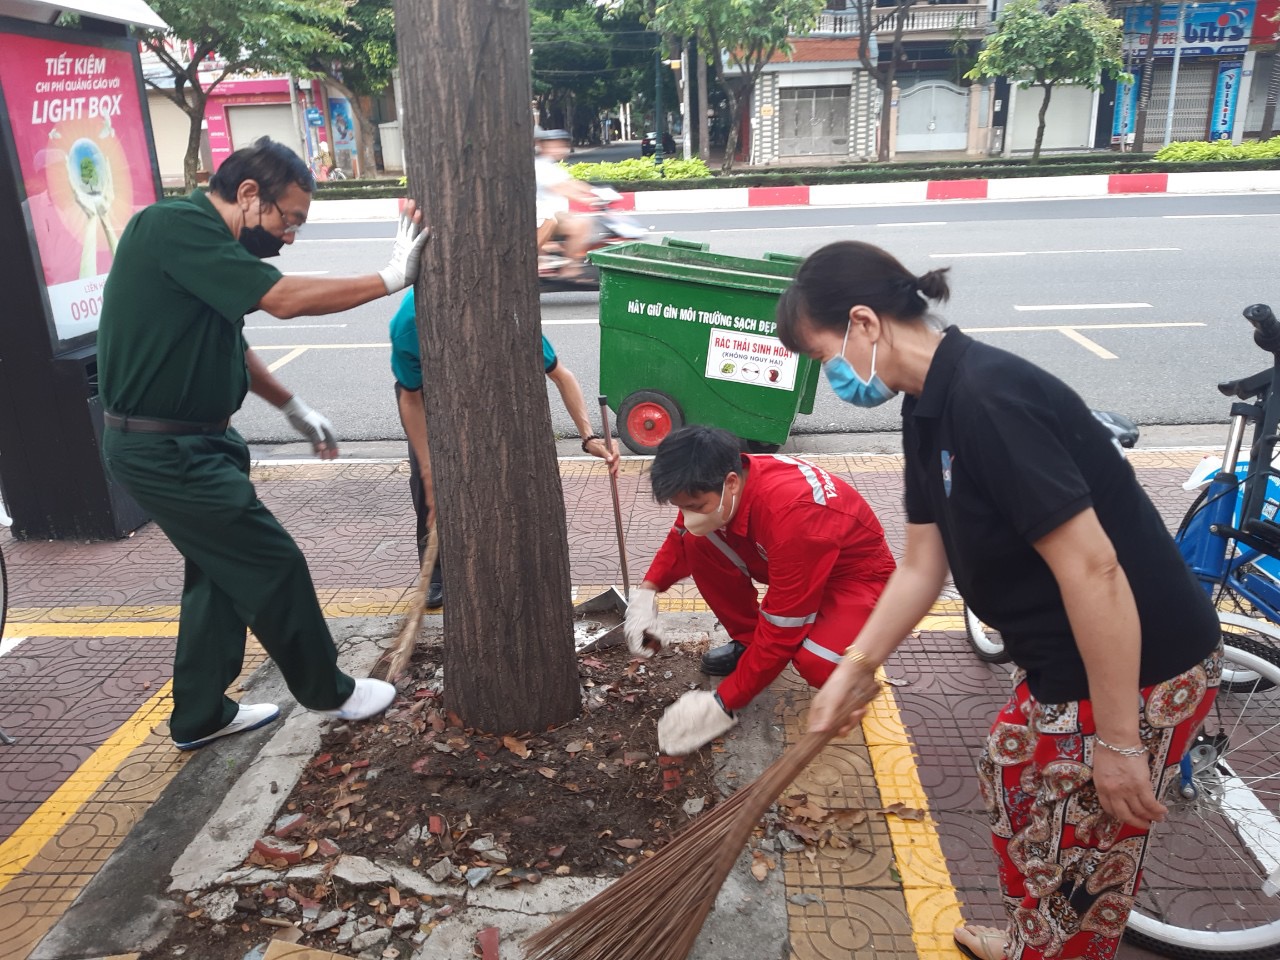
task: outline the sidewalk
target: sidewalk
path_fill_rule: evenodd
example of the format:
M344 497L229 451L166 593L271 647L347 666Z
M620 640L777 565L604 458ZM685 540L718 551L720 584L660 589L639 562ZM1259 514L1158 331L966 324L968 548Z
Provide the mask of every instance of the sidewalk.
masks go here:
M169 667L181 580L181 560L153 525L124 541L97 544L4 542L11 594L0 676L0 724L20 741L0 750L0 930L0 960L75 960L136 952L155 931L155 915L111 913L123 878L161 894L191 838L235 828L213 812L245 772L302 750L283 741L285 724L226 741L190 756L173 751L166 734ZM922 822L870 817L858 844L846 850L777 852L779 882L741 890L733 913L767 926L771 904L790 960L823 960L858 956L956 958L949 931L958 918L995 921L1000 912L971 758L996 705L1003 700L1002 669L981 664L969 654L955 602L942 602L886 669L896 683L855 738L831 746L795 785L818 801L842 807L858 797L870 808L897 802L930 812ZM260 494L306 551L321 600L347 656L371 663L375 641L391 636L416 571L406 467L402 462L258 464L254 473ZM572 580L579 599L620 581L608 484L598 460L564 459L560 463L568 515ZM896 552L902 549L900 461L893 455L849 454L813 458L855 484L879 514ZM627 459L619 479L631 574L637 579L664 535L672 512L653 503L647 489L647 460ZM751 707L736 735L744 746L759 738L775 752L800 734L809 691L789 672ZM1130 459L1148 491L1173 523L1191 499L1179 486L1201 453L1136 451ZM701 616L706 607L687 585L667 596L666 610ZM695 956L771 960L776 954L715 953L713 946ZM256 694L273 694L270 671L247 679ZM421 958L469 956L470 944L458 940L456 953L420 953ZM270 791L255 793L258 807L270 807ZM1146 955L1125 946L1120 956L1132 960Z

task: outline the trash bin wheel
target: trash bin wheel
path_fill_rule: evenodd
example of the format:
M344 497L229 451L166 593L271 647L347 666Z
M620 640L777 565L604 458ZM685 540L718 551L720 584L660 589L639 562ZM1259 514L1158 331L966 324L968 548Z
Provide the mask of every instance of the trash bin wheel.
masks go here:
M655 391L636 391L625 398L618 410L618 430L623 443L636 454L653 455L664 438L685 424L681 409L669 395Z
M780 448L782 444L753 440L748 439L746 443L750 452L756 454L769 454L777 452Z

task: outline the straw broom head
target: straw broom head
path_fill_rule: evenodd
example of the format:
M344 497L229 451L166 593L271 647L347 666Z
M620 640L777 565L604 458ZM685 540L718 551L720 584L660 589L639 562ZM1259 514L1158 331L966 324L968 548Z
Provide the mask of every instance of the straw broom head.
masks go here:
M429 526L428 542L417 582L410 598L408 611L402 621L393 646L383 653L370 672L371 677L395 682L408 666L419 632L430 580L438 555L438 543L435 522Z
M824 747L832 733L808 733L752 782L687 828L669 845L583 905L525 940L526 960L686 960L724 881L762 814Z

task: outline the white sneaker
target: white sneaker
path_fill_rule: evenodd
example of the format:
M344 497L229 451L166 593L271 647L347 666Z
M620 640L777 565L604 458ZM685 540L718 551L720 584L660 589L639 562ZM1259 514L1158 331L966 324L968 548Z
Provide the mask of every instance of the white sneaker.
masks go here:
M384 712L396 698L396 688L392 683L370 678L358 678L355 682L355 689L349 698L337 709L312 711L325 716L346 720L363 720Z
M261 704L239 704L236 717L228 724L208 736L187 742L173 741L178 750L188 751L198 749L217 739L227 736L257 729L274 720L279 716L279 708L274 704L265 703Z

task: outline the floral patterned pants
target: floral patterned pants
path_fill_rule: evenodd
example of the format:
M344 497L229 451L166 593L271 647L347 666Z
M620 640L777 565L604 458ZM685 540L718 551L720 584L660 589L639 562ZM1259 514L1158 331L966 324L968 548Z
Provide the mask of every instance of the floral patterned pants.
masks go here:
M1042 958L1109 960L1115 956L1139 883L1148 832L1124 824L1102 811L1092 778L1092 756L1097 748L1091 704L1088 700L1054 704L1036 702L1020 670L1013 678L1014 692L993 723L978 769L981 791L990 820L1004 903L1011 922L1005 948L1006 960L1038 960ZM1221 675L1221 648L1183 674L1141 690L1140 736L1149 751L1152 782L1157 798L1180 776L1179 763L1212 706Z

